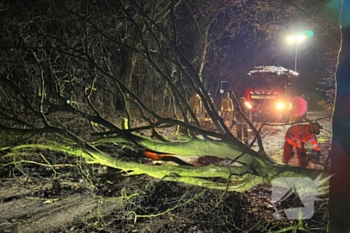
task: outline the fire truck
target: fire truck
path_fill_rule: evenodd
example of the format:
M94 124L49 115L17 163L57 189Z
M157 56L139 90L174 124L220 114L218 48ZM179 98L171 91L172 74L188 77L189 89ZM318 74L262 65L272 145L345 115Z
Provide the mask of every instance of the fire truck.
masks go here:
M256 66L253 70L249 71L247 79L248 83L249 83L245 89L244 95L246 103L249 107L251 109L253 121L285 121L289 115L289 111L292 107L290 101L292 98L292 89L293 77L298 76L298 73L280 66Z

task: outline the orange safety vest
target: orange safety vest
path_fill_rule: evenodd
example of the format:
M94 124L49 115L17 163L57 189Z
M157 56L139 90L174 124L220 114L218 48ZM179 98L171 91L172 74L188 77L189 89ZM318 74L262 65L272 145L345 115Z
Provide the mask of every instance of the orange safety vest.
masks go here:
M315 134L310 134L309 131L309 125L303 124L299 124L293 126L288 129L286 134L285 136L285 140L290 144L296 147L300 148L304 148L303 146L306 142L310 141L313 146L314 150L320 151L320 147L318 145L317 139Z

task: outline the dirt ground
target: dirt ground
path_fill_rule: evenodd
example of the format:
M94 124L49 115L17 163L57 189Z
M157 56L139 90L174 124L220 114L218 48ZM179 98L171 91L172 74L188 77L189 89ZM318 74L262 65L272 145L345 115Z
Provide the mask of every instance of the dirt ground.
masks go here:
M0 232L113 232L244 232L265 232L269 229L279 229L299 224L287 219L277 220L272 218L272 213L276 210L269 201L271 190L268 186L258 186L243 194L233 193L224 194L220 191L216 191L153 179L145 175L132 177L126 177L117 170L107 168L97 165L87 165L79 159L72 159L63 155L45 154L48 160L57 167L40 166L43 162L35 155L31 158L25 158L36 163L21 163L18 157L16 162L1 168L0 175ZM280 162L282 152L283 140L288 124L279 126L263 126L261 133L265 150L268 155ZM319 122L323 125L324 129L318 138L322 149L323 161L327 158L330 147L331 129L330 119L319 113L310 113L308 117L315 120L322 118ZM322 201L317 203L315 217L306 223L308 227L318 229L312 232L323 232L327 221L327 196ZM145 158L132 154L131 159L143 162ZM324 169L321 166L310 164L310 168ZM235 126L231 130L235 135ZM290 164L295 164L295 158ZM2 163L11 162L2 160ZM254 143L253 148L258 148Z
M146 233L161 232L191 232L196 233L213 232L248 232L259 233L282 229L287 227L291 230L298 225L298 221L288 220L285 216L278 220L273 217L273 212L295 206L296 197L292 196L279 205L272 205L270 200L271 194L271 188L265 185L257 186L242 194L233 192L226 193L216 190L212 190L176 183L153 179L146 176L139 176L130 178L110 177L101 182L94 180L97 185L93 189L83 182L75 183L61 180L55 184L43 182L38 180L8 179L2 179L0 186L0 197L2 201L0 207L0 232L28 233L35 232L140 232ZM321 197L322 201L315 202L315 212L313 218L304 222L305 226L313 232L324 232L327 224L327 197Z
M0 197L1 201L0 210L0 226L1 232L49 232L73 221L75 216L88 216L98 206L98 202L86 192L81 190L80 184L74 183L62 187L58 180L52 181L43 178L42 180L24 176L20 176L15 178L2 178L0 182ZM106 213L111 207L107 205L103 209ZM69 186L76 185L76 188ZM70 191L67 190L68 186Z

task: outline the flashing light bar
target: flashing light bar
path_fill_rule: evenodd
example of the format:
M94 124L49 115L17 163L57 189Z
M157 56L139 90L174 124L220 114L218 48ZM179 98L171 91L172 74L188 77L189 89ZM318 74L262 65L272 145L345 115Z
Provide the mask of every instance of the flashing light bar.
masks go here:
M289 70L283 67L279 66L280 67L272 66L254 66L255 69L248 72L249 75L255 73L273 73L282 74L289 71Z
M291 70L289 70L289 73L295 76L298 76L300 74L298 72Z
M254 66L255 69L248 72L248 75L250 75L254 73L277 73L279 75L290 72L289 73L294 76L298 76L299 74L298 72L291 70L289 70L285 68L280 66L281 67L271 66Z

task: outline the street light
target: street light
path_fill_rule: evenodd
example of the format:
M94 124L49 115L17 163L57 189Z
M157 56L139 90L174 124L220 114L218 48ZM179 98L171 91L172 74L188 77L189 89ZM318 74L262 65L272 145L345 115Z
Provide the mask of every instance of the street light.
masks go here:
M289 44L293 44L295 47L295 65L294 69L296 73L297 71L297 55L298 57L297 51L298 53L297 48L298 44L302 43L306 38L314 37L313 36L313 31L308 30L306 31L300 31L295 35L294 35L287 37L287 40Z
M307 36L302 34L299 34L295 35L287 37L287 41L289 44L293 44L295 47L295 62L294 69L296 73L297 71L297 65L298 49L298 44L301 44L307 37Z

